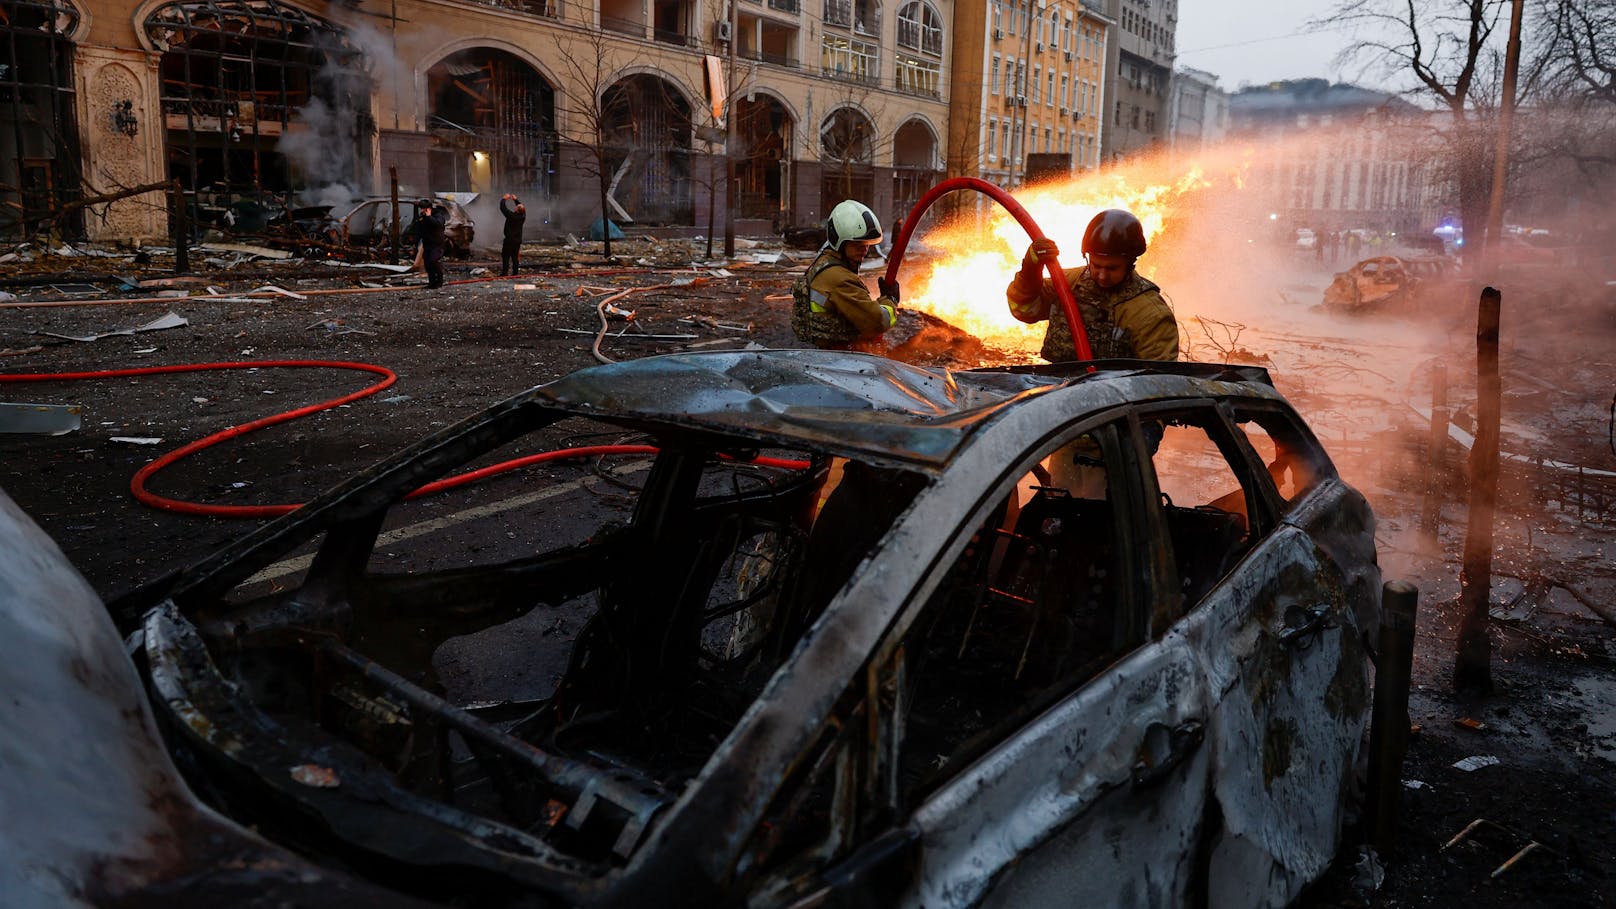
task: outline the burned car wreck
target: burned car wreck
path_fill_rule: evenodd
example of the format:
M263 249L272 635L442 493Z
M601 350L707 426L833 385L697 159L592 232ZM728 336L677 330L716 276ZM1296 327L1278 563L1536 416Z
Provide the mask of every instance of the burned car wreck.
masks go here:
M382 887L422 899L481 905L1180 905L1284 905L1331 863L1348 809L1370 695L1366 640L1380 620L1372 514L1260 368L1128 360L949 373L827 350L674 354L589 369L521 394L407 449L200 563L109 605L124 632L156 724L191 790L224 816L355 888ZM599 478L613 494L528 478L497 510L500 528L464 557L402 561L427 524L403 515L412 489L523 440L596 440L602 426L644 437ZM518 692L506 676L456 669L444 654L471 638L521 664L553 657L556 675ZM126 877L97 885L130 897L145 885ZM538 615L542 631L505 635Z

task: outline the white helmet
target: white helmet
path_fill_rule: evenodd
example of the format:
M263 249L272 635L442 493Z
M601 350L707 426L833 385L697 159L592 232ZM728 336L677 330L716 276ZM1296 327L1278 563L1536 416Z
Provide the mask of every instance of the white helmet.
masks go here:
M857 201L848 199L841 202L834 207L825 225L827 247L839 252L845 242L852 241L875 243L882 239L882 230L878 219L869 207Z

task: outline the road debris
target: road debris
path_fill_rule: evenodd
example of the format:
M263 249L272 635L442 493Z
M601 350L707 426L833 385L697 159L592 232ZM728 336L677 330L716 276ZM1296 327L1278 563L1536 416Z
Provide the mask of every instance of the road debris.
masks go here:
M91 342L114 336L132 336L138 333L171 329L188 325L189 321L172 311L163 316L137 327L109 331L87 335L75 335L46 331L36 331L35 334L80 342Z
M1501 762L1497 757L1490 755L1478 755L1464 758L1454 763L1452 767L1467 772L1471 772L1486 767L1497 765Z
M14 403L0 402L0 434L61 435L78 430L81 425L81 405Z

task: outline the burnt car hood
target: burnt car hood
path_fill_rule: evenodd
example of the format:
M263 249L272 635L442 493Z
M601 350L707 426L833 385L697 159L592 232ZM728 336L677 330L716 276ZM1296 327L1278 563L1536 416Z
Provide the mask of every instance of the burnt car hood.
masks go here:
M4 493L0 493L0 683L7 695L0 702L0 802L0 890L8 907L287 905L330 907L425 905L352 879L336 877L213 812L199 801L179 775L164 746L138 676L101 601L57 547Z

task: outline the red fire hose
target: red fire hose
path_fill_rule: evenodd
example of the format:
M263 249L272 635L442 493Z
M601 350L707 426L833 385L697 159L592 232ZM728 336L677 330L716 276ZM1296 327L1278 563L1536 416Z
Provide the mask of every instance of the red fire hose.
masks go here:
M216 370L272 368L331 368L364 371L383 376L382 380L350 394L224 429L161 456L139 469L131 480L131 494L144 505L160 510L185 514L239 518L275 518L299 508L299 504L255 505L209 505L167 498L151 492L145 485L161 470L182 459L218 443L264 428L356 401L390 387L398 380L395 373L384 367L372 364L338 361L292 360L288 361L242 361L189 364L70 373L0 374L0 384L114 378ZM616 455L655 455L659 449L648 445L606 445L578 447L534 454L428 483L405 496L408 500L448 490L526 466L558 460ZM746 463L798 471L809 467L808 461L757 456Z
M970 189L981 192L1000 204L1026 231L1032 240L1044 239L1045 235L1022 205L1003 189L989 182L973 177L955 177L943 181L932 188L916 203L894 241L885 276L888 281L896 280L899 267L910 238L919 220L931 205L944 195L957 190ZM1072 333L1078 360L1093 360L1093 354L1071 290L1055 257L1047 259L1046 268L1054 286L1057 297Z

